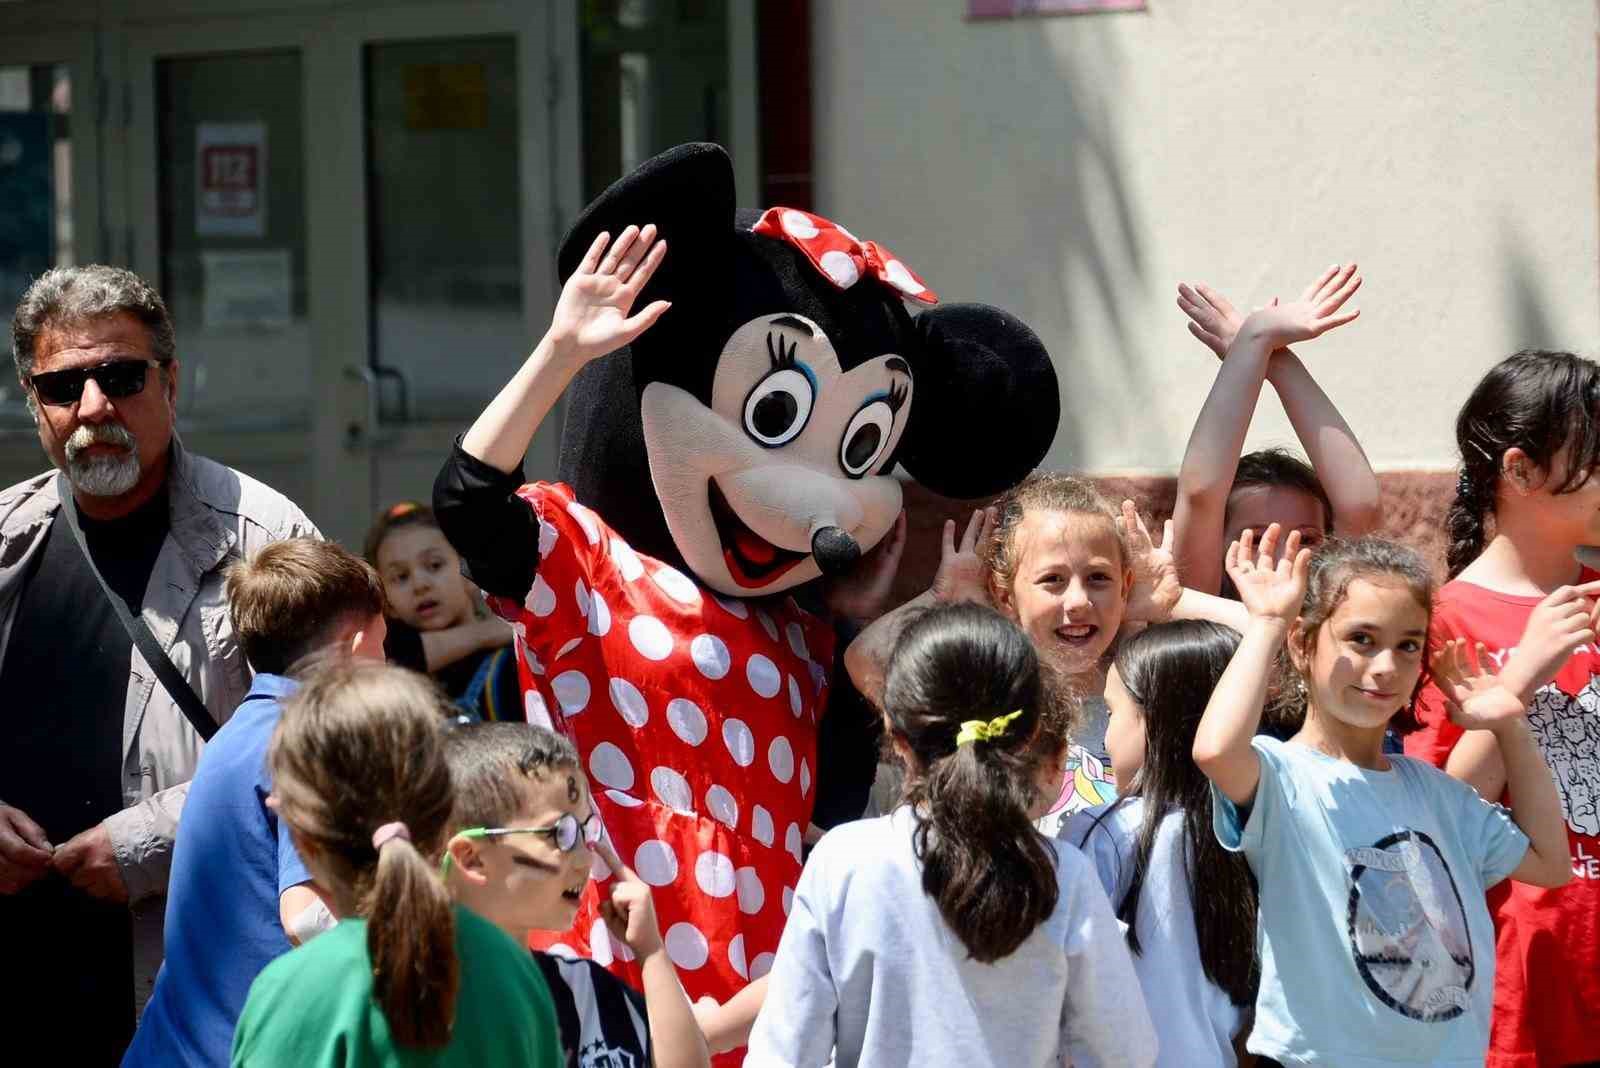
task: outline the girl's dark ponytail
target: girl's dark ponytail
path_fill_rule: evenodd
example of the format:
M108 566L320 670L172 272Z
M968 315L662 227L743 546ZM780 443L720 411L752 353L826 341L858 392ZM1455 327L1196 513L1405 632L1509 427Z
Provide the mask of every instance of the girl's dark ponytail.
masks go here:
M455 927L450 896L434 867L409 841L397 839L380 847L371 889L362 904L362 914L368 917L367 946L373 972L374 995L383 1010L395 1041L403 1046L425 1048L444 1046L450 1039L461 969L455 951Z
M1600 462L1600 365L1567 352L1524 350L1504 359L1482 378L1460 410L1456 423L1456 443L1462 459L1456 494L1445 519L1450 540L1447 552L1448 573L1452 579L1482 552L1486 539L1486 517L1494 512L1502 464L1507 451L1517 447L1551 480L1543 488L1558 494L1574 491ZM1555 455L1564 447L1569 448L1565 470L1552 470Z
M1059 886L1053 847L1033 826L1028 813L1036 798L1037 757L1030 746L1050 695L1031 643L1019 629L985 606L962 604L931 610L908 624L897 644L885 688L885 703L896 738L909 748L918 765L906 790L917 821L914 844L923 867L922 886L973 959L989 964L1010 955L1056 908Z

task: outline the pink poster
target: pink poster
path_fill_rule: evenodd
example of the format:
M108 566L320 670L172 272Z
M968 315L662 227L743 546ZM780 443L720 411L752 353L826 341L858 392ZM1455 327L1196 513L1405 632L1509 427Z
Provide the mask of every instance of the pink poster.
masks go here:
M976 19L987 18L1005 18L1055 14L1082 14L1087 13L1146 10L1146 0L968 0L968 17Z

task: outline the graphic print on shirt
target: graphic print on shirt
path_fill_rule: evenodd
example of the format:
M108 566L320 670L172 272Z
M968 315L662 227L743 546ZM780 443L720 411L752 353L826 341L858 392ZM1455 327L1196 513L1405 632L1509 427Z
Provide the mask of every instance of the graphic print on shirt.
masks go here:
M645 1068L631 1051L607 1045L602 1038L579 1050L577 1060L579 1068Z
M1454 877L1434 841L1422 831L1405 830L1384 837L1372 846L1348 849L1345 856L1351 867L1348 927L1355 964L1370 990L1386 1005L1408 1018L1426 1022L1444 1022L1460 1016L1469 1006L1475 966L1465 910Z
M1575 695L1569 695L1551 683L1537 692L1528 712L1528 719L1536 740L1555 778L1565 819L1572 833L1593 837L1600 836L1600 676L1595 676Z

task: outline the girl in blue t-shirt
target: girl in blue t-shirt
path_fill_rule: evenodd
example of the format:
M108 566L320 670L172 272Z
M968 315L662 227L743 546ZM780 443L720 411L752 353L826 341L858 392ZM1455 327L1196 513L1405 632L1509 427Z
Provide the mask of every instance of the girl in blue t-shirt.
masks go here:
M1565 829L1553 781L1528 727L1521 695L1528 681L1546 679L1577 645L1594 638L1587 601L1553 625L1529 632L1498 678L1466 643L1449 642L1435 654L1431 673L1460 727L1493 731L1505 760L1514 813L1484 802L1468 787L1425 763L1382 751L1385 729L1412 726L1410 710L1422 676L1433 590L1430 572L1414 551L1376 538L1330 543L1313 558L1293 532L1282 545L1276 523L1256 542L1248 529L1227 551L1227 569L1250 615L1241 643L1208 703L1192 748L1195 760L1213 784L1214 832L1225 847L1243 852L1260 886L1258 934L1262 973L1249 1049L1266 1060L1365 1065L1409 1063L1481 1065L1487 1045L1494 967L1493 933L1484 892L1505 877L1556 887L1569 877ZM1284 645L1305 692L1305 725L1287 742L1254 737L1275 661Z

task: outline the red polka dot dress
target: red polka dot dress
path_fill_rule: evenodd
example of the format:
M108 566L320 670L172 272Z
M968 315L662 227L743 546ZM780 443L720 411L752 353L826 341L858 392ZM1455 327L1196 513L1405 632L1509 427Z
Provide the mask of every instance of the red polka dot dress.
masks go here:
M600 816L620 856L651 886L665 944L691 999L709 995L723 1001L770 968L801 868L802 836L812 812L817 730L835 645L832 628L785 597L744 601L718 596L670 566L636 553L564 484L533 483L517 491L539 516L539 571L524 602L491 597L491 604L515 629L528 719L559 729L576 742ZM544 943L592 957L640 988L642 977L627 947L609 936L596 911L596 884L590 883L573 929Z

